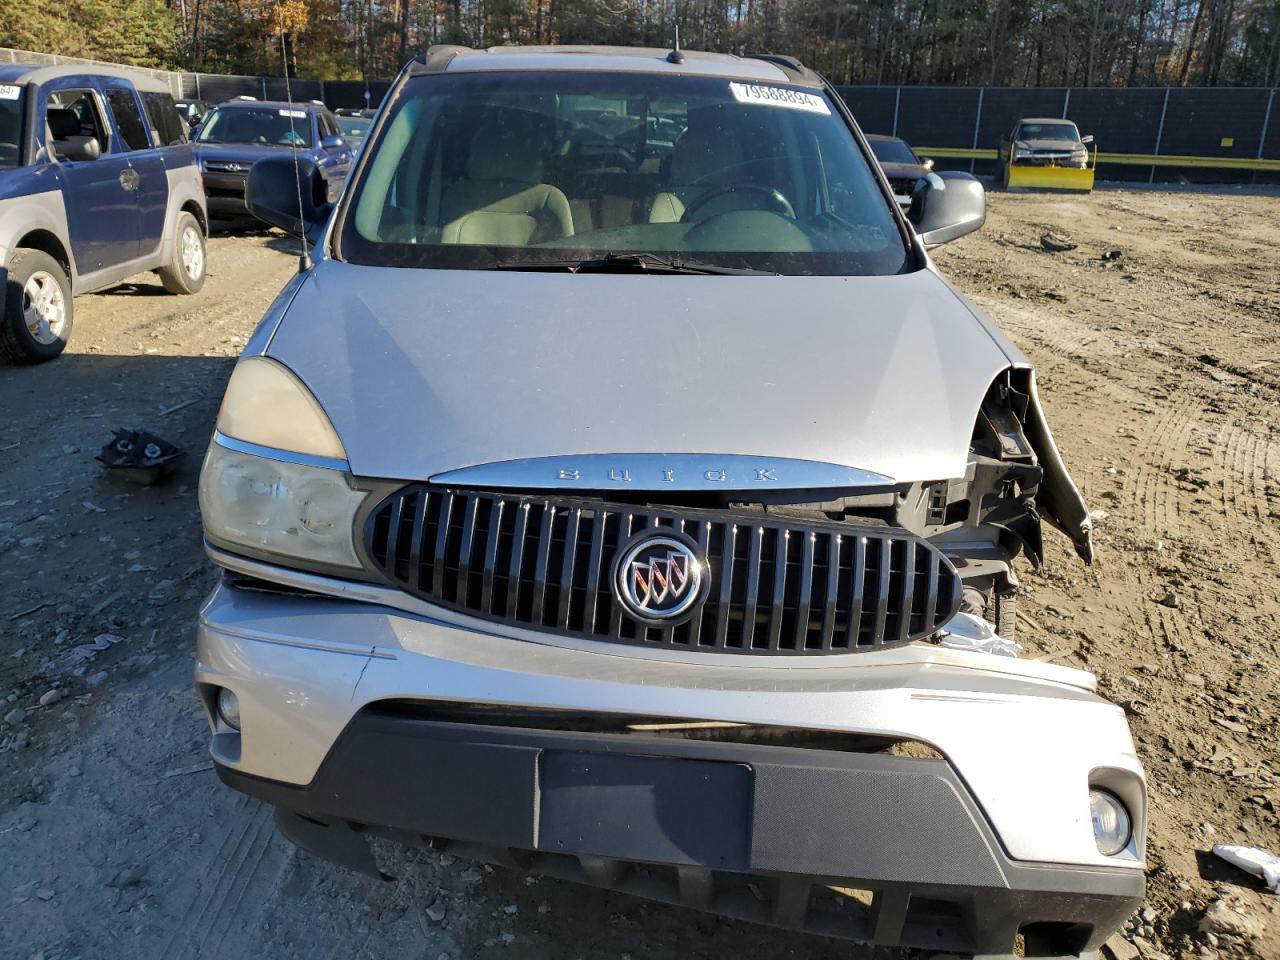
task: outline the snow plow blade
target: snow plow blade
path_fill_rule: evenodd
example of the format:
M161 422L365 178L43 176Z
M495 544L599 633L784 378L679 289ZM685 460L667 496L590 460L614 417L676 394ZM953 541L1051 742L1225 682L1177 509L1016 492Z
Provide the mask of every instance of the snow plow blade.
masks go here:
M1008 188L1013 189L1021 188L1043 190L1063 190L1089 192L1093 189L1095 172L1092 167L1080 168L1045 166L1010 165L1008 169Z

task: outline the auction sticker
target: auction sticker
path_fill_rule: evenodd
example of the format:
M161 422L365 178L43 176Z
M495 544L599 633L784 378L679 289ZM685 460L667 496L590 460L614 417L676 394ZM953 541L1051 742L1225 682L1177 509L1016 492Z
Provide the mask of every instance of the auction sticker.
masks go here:
M824 99L816 95L788 88L731 82L728 86L737 102L765 105L826 115L830 115L830 109Z
M278 114L283 117L302 118L306 118L307 114L304 110L279 109Z
M16 101L19 97L21 93L21 86L17 85L0 84L0 101Z

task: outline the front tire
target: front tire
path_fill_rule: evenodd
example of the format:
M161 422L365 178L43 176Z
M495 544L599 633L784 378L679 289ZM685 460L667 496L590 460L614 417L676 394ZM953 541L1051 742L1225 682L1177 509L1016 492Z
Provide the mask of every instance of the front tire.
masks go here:
M0 357L15 364L34 364L50 361L62 353L70 337L73 323L73 304L71 284L64 268L52 257L42 251L31 249L18 249L10 260L0 308Z
M165 290L170 293L188 295L197 293L203 286L206 274L206 250L204 233L196 217L188 211L179 213L176 223L174 245L169 264L159 270L158 274Z

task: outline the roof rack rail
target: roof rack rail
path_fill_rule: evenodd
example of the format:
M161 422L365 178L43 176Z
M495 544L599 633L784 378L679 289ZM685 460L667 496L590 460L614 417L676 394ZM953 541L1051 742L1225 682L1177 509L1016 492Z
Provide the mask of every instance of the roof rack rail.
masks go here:
M747 58L756 59L774 64L797 79L809 82L821 81L819 75L814 71L804 65L798 58L790 56L777 54L747 54Z
M477 54L485 51L465 46L444 44L430 46L425 53L415 58L407 67L407 71L412 75L444 72L452 60L459 56Z

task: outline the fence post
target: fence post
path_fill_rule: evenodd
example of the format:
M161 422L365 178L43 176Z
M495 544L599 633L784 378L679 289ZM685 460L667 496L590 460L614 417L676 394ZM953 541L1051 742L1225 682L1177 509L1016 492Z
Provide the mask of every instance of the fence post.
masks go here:
M1062 113L1062 118L1067 120L1070 101L1071 90L1069 86L1065 92Z
M1157 133L1155 147L1153 153L1154 156L1159 156L1162 139L1162 136L1170 93L1170 88L1166 86ZM1155 164L1150 167L1149 183L1154 183Z
M896 137L898 127L899 111L901 91L901 86L895 87L895 102L891 135Z
M266 100L268 95L267 92L266 77L261 77L262 100Z
M975 118L975 123L971 147L976 151L978 145L980 124L981 120L985 87L979 87L977 107ZM970 170L971 175L974 171L976 162L976 157L971 157Z
M1257 159L1263 159L1264 149L1276 91L1274 87L1269 94L1267 106L1264 115L1257 153ZM1252 175L1251 180L1252 184L1257 182L1257 170L1255 169Z
M195 99L198 100L202 99L200 91L200 73L194 73L195 85Z
M325 95L325 82L322 78L319 82L320 88L320 95L319 100L327 106L327 101Z

